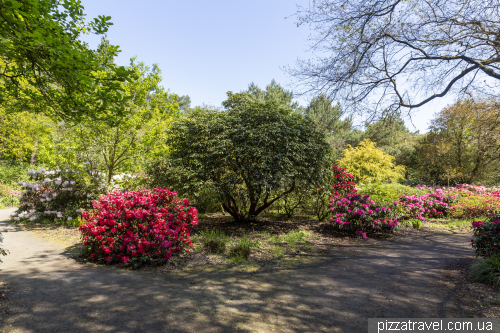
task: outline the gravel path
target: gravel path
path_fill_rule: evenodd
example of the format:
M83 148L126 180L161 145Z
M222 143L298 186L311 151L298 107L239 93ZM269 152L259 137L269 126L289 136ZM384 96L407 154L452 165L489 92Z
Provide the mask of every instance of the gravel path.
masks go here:
M465 233L433 232L411 239L395 239L383 240L372 246L364 246L361 251L345 246L318 264L298 268L249 273L238 273L227 271L207 273L186 272L163 274L135 271L129 271L78 263L66 256L67 250L62 247L44 242L8 222L0 222L0 229L4 236L3 246L11 252L0 266L0 280L11 286L6 301L11 312L0 324L1 332L262 332L366 332L367 318L384 317L459 317L463 314L459 304L455 303L453 284L448 282L446 276L473 259L469 235ZM5 220L12 210L0 210L0 221Z

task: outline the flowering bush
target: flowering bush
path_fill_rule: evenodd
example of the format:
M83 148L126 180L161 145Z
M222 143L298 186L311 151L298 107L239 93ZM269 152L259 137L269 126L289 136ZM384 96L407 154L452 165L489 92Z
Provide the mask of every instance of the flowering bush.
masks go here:
M331 218L331 221L341 229L356 230L356 234L366 239L366 234L364 231L370 230L374 231L379 230L397 230L399 227L399 222L395 219L391 219L391 207L376 204L368 195L349 194L344 197L335 196L330 199L330 210L336 216Z
M424 221L425 217L438 218L448 216L453 210L449 203L455 198L453 196L449 196L440 190L436 190L436 192L426 194L422 196L414 195L400 195L399 198L398 204L406 210L407 217L418 219Z
M492 256L500 256L500 214L495 214L497 215L493 215L485 221L476 221L472 222L473 232L474 236L471 240L471 245L476 251L477 256L491 257Z
M19 182L25 189L19 198L20 206L18 210L10 216L13 220L19 222L51 220L65 222L75 219L81 215L82 210L87 209L92 207L92 200L98 195L100 188L86 182L79 172L67 169L63 170L60 169L49 171L42 169L28 172L35 182L31 183L23 182Z
M333 174L333 178L334 178L331 190L331 194L338 196L344 196L348 194L352 194L357 192L355 186L357 185L353 181L354 177L350 174L345 171L345 168L341 168L337 166L333 166L332 169Z
M153 259L170 259L172 254L184 251L184 246L191 246L189 225L196 225L198 221L196 207L190 207L187 199L182 200L176 197L176 192L172 192L167 189L156 188L152 191L147 190L132 192L123 192L115 191L99 198L99 200L93 202L94 210L90 213L84 213L83 218L87 223L80 227L85 247L85 255L89 260L107 263L122 262L129 266L137 267Z
M484 216L488 216L500 213L500 198L492 196L480 195L470 195L461 197L458 201L453 204L455 210L453 214L455 216L469 219Z

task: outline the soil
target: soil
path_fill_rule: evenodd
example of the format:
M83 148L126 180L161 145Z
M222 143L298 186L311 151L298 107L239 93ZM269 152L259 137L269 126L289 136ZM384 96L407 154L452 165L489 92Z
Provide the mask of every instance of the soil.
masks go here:
M133 271L114 266L108 267L78 261L78 246L73 242L78 236L74 229L34 226L27 229L0 221L0 230L4 237L3 247L11 251L0 266L0 331L5 332L366 332L368 318L391 318L500 317L500 293L498 289L469 282L466 272L474 257L470 244L471 233L466 230L449 231L432 228L404 228L395 236L382 236L364 241L338 234L325 223L268 219L250 226L231 223L223 216L203 220L199 228L217 226L229 233L246 233L255 237L265 230L277 235L297 228L314 231L313 244L307 251L287 251L279 261L252 254L247 265L230 264L221 256L210 256L199 250L192 255L179 257L165 265ZM2 210L0 220L6 220L11 210Z

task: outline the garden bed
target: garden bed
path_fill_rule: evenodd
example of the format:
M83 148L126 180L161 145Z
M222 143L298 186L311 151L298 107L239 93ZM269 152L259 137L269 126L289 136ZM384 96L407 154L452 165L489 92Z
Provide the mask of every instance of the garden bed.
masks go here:
M140 268L142 270L165 272L184 270L199 270L206 271L224 269L251 271L264 270L310 264L344 251L352 255L362 252L365 246L371 246L389 238L410 240L416 236L438 230L448 232L466 232L470 229L468 221L457 221L448 219L432 220L425 222L421 228L402 227L395 232L378 233L370 234L367 239L360 239L350 233L340 231L334 227L331 222L320 222L307 216L298 216L290 219L271 214L263 215L257 222L249 223L238 223L233 221L231 216L220 214L200 214L200 223L192 228L193 246L188 254L173 256L169 261L158 260ZM80 261L85 261L80 256L82 245L78 228L58 225L48 225L47 224L25 224L21 226L29 231L36 237L67 248L66 254ZM203 231L217 229L228 235L226 251L220 254L211 254L203 248L201 235ZM247 235L253 244L248 261L241 258L230 258L229 253L229 248L240 240L242 235ZM122 264L115 264L114 267L122 267Z

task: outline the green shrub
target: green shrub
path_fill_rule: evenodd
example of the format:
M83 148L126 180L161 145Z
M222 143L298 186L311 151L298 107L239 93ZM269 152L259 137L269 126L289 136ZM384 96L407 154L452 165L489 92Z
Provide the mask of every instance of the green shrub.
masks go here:
M216 228L199 232L202 239L202 243L205 250L210 253L220 254L225 252L228 240L228 236L220 229Z
M414 228L420 228L422 226L422 222L420 220L416 219L412 219L411 221L410 219L411 224L413 227Z
M469 275L472 281L476 282L480 282L490 284L496 287L500 287L500 256L494 256L492 257L488 257L476 260L471 264Z
M358 194L365 195L370 195L370 198L377 203L391 203L399 200L399 195L416 195L420 196L424 195L428 193L428 191L416 188L411 187L397 183L374 183L372 184L367 184L357 187Z
M248 259L250 255L253 244L246 234L244 234L240 239L231 249L229 255L229 257L237 259L240 258Z

